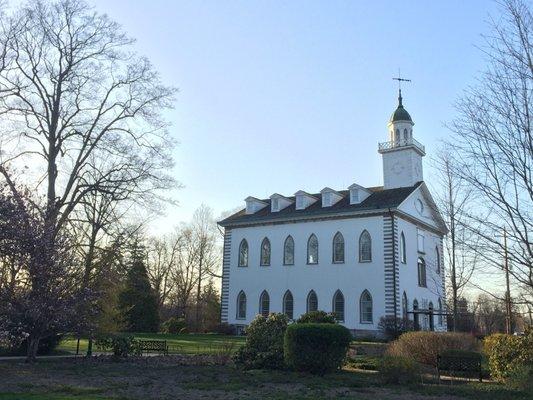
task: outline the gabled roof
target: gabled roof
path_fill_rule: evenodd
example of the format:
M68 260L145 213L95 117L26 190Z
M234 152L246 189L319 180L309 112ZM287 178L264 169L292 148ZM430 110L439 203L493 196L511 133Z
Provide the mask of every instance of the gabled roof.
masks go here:
M311 194L317 198L317 201L305 209L300 210L296 210L294 203L278 212L271 212L271 207L266 207L253 214L246 214L244 209L230 216L219 222L220 226L249 225L268 223L272 223L276 221L305 218L317 218L362 212L384 210L397 207L415 190L419 187L422 181L410 187L397 188L385 190L381 187L366 188L372 193L367 198L360 203L356 204L350 204L350 198L348 190L337 191L343 198L330 207L322 207L321 194ZM270 204L270 199L262 200L263 201ZM288 197L289 199L294 200L294 197Z

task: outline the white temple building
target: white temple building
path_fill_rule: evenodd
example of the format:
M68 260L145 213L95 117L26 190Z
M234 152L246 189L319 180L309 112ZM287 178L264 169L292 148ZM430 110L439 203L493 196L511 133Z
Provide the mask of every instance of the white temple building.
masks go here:
M222 321L235 325L240 329L250 323L256 315L282 311L294 320L307 311L318 310L335 313L337 319L357 336L379 335L378 324L382 316L394 316L412 319L417 329L446 331L444 274L442 256L442 242L447 230L423 178L424 146L413 138L413 121L403 105L400 90L398 106L388 122L388 140L379 144L378 151L383 161L383 187L363 187L355 183L347 188L337 189L326 187L318 193L308 193L300 189L291 196L274 193L267 199L246 197L246 208L218 223L225 229L222 288Z

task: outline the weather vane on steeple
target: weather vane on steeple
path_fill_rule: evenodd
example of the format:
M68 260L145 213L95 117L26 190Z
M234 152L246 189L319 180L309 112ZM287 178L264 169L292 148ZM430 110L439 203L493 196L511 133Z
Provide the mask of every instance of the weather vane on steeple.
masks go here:
M398 82L399 94L398 101L399 99L399 106L403 106L402 104L401 85L402 82L411 82L411 80L409 79L401 78L401 76L400 69L398 69L398 77L394 77L391 79L399 81Z

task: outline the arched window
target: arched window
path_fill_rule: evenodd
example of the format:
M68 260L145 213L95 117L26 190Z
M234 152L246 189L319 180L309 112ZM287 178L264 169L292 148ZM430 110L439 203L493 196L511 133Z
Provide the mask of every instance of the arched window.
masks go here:
M437 274L440 274L441 267L441 263L440 254L438 247L435 248L436 256L436 270Z
M333 240L333 246L332 244L333 252L333 263L344 263L345 256L344 255L345 250L344 241L343 235L339 232L337 232L334 237Z
M248 245L247 241L244 239L240 242L239 250L238 267L247 267L248 265L248 253L249 253L248 249Z
M438 309L439 313L438 318L438 325L441 326L443 325L443 310L442 301L440 297L438 300Z
M407 141L408 139L408 130L406 129L405 128L403 133L404 137L404 140Z
M310 312L317 311L318 309L318 301L316 293L315 294L314 290L311 290L308 295L307 298L307 305L306 312Z
M428 307L429 327L430 331L434 331L434 318L433 311L434 309L433 304L430 300Z
M360 298L360 323L373 323L373 309L372 298L368 290L364 290Z
M270 300L268 292L266 290L261 293L260 297L259 306L259 313L265 317L269 317L268 316L270 312Z
M333 312L335 316L336 320L341 322L344 321L344 297L341 291L337 290L333 298Z
M309 237L307 245L307 263L310 264L317 264L318 262L318 246L319 246L317 237L313 234Z
M289 235L286 239L284 243L284 247L283 260L284 265L294 265L294 242L293 237Z
M294 305L292 293L288 290L287 290L283 298L283 312L291 321L293 318L293 311Z
M244 292L240 291L237 298L237 313L236 318L239 319L246 319L246 296Z
M262 242L261 245L261 254L260 265L263 266L268 266L270 265L271 253L271 247L269 239L265 237Z
M370 262L372 259L372 254L371 237L368 231L364 230L361 234L359 240L359 261L362 262Z
M419 330L420 328L419 320L418 305L418 301L415 299L413 302L413 312L414 328L415 330Z
M404 290L402 297L402 315L404 320L407 320L408 318L408 301L407 296L405 291Z
M401 232L400 239L400 259L401 263L406 263L406 247L405 236L403 232Z
M397 143L400 139L400 133L399 129L396 129L395 134L395 140Z
M427 286L426 281L426 265L425 261L422 257L418 257L418 285L421 287L425 287Z

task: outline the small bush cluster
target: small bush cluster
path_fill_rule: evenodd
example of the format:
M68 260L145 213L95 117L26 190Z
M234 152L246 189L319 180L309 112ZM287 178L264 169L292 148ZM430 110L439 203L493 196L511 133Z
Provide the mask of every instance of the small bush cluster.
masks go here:
M399 356L384 356L380 361L378 365L378 369L381 379L388 384L410 384L420 381L420 373L421 373L419 364L410 358Z
M501 334L494 334L486 337L483 343L483 350L488 360L489 370L492 378L500 381L513 382L513 386L519 386L520 377L528 377L533 371L533 329L531 329L523 336L516 336Z
M416 332L408 332L403 334L396 340L390 344L386 354L390 355L403 357L419 363L431 366L436 366L437 362L437 356L447 350L454 350L477 351L479 347L479 343L477 339L471 335L464 333L447 332L442 333L418 331Z
M406 332L414 330L414 321L404 318L400 318L392 316L385 316L380 318L378 325L378 329L383 333L386 338L391 339L397 339L401 335Z
M246 329L246 342L237 352L234 358L235 363L245 369L282 369L284 366L284 361L283 346L285 330L287 329L288 319L286 314L274 313L266 317L259 315L254 319Z
M226 323L220 323L213 327L212 332L215 333L225 335L236 335L236 329L235 325L233 325Z
M285 359L287 366L298 371L303 371L320 374L337 370L341 367L345 359L352 336L348 329L341 325L328 323L296 323L288 327L284 339L284 349Z
M163 333L174 334L185 333L187 329L187 325L185 319L181 318L173 317L171 317L164 322L161 327Z
M122 358L132 355L141 355L141 349L138 342L134 338L132 335L124 335L118 334L116 335L110 335L102 337L96 339L95 344L97 348L103 351L111 351L115 357Z
M333 313L327 313L323 311L312 311L304 314L295 322L300 323L319 323L336 324L337 322Z
M52 353L59 344L63 336L64 335L59 334L51 335L41 339L38 346L37 355L48 355ZM9 342L5 342L0 343L0 356L23 356L27 355L27 341L23 340L20 344L14 345Z

